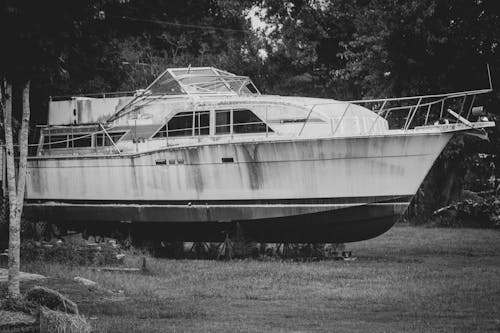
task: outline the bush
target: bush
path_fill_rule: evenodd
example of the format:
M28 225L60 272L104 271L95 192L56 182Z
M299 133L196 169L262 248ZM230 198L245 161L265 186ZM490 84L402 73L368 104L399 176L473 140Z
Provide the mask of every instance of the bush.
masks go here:
M66 297L54 290L47 288L39 286L35 286L26 293L25 298L27 302L33 303L52 310L57 311L63 312L71 314L79 314L79 311L77 305Z
M477 195L475 196L469 196L463 200L455 203L443 209L439 210L434 214L436 223L441 226L470 227L492 228L496 228L500 227L500 196L496 195L487 195L483 196Z
M109 244L100 244L97 246L84 246L61 243L51 244L45 244L33 241L25 241L21 243L21 260L29 262L37 261L50 262L56 262L71 265L93 265L97 266L101 265L116 264L118 261L116 257L118 250Z

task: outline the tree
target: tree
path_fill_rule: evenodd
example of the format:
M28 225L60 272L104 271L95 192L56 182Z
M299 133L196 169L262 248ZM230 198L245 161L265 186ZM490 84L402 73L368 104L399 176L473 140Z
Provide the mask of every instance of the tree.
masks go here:
M63 94L124 88L136 89L145 85L163 67L170 65L221 65L225 67L244 67L245 53L253 51L247 46L246 33L239 31L247 23L242 15L247 1L236 3L226 0L202 1L171 1L77 0L73 1L55 0L41 2L22 0L0 0L0 39L5 48L0 54L0 79L3 122L7 155L9 214L9 297L19 297L19 265L20 225L24 196L30 113L30 86L37 103L31 103L37 111L44 108L40 98L45 98L49 91L53 94ZM22 90L22 112L16 112L13 93L19 86ZM16 127L12 125L14 118L22 119L18 140L13 140ZM132 67L140 62L145 65L136 73L124 64L132 59ZM186 28L186 24L210 26L206 29ZM40 121L46 112L34 112L34 116Z
M24 82L22 94L22 124L20 129L18 143L19 149L19 157L17 177L15 167L15 155L12 120L12 85L3 80L0 89L1 91L0 96L3 118L5 141L7 180L7 187L9 203L9 252L8 295L11 299L20 297L19 282L20 258L19 254L20 250L20 229L25 187L26 179L26 171L28 147L28 135L30 110L29 101L29 93L30 81Z
M9 209L9 260L8 297L15 298L20 297L19 280L20 258L20 226L23 207L27 165L29 124L30 114L30 81L45 76L52 71L61 71L62 57L68 46L68 40L82 32L81 27L93 9L89 1L79 1L77 5L58 1L42 4L25 1L2 1L0 5L0 39L8 48L1 52L0 65L0 96L3 119L3 125L6 156L7 182ZM13 86L22 88L21 125L16 145L14 138L14 129Z

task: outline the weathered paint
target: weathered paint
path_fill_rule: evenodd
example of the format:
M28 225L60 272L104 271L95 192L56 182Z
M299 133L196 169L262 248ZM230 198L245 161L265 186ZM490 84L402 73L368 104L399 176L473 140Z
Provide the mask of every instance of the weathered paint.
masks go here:
M57 101L49 101L48 124L51 125L79 124L103 122L112 115L124 105L130 101L133 97L117 97L99 98L77 97L70 98L72 99Z
M298 240L308 236L311 240L354 241L375 236L384 231L404 210L431 166L452 135L451 133L410 134L366 137L276 140L256 142L214 143L182 147L172 147L137 154L98 156L40 157L30 158L26 212L39 217L77 227L103 226L103 222L129 221L140 224L154 235L157 228L169 233L169 237L218 239L221 227L240 220L254 239L265 240L275 239ZM346 223L359 227L362 220L366 224L364 232L348 232ZM191 236L186 235L184 223L191 225ZM222 163L223 157L233 157L233 163ZM207 224L200 229L199 223ZM166 163L157 164L161 160Z
M178 83L185 90L158 92L151 88L145 94L121 98L95 98L77 97L70 100L50 103L49 125L95 122L105 122L107 129L126 132L112 148L97 147L97 133L88 133L94 143L84 147L39 149L40 156L29 159L26 213L73 228L111 231L116 229L145 238L164 240L221 240L237 225L244 230L248 238L263 241L337 242L356 241L374 237L387 230L404 211L436 158L456 131L477 133L477 129L494 126L491 122L463 122L429 125L406 127L401 130L389 129L389 122L376 113L353 102L345 102L328 99L240 94L238 90L222 93L218 90L196 93L196 88ZM184 111L209 113L208 135L196 134L193 126L189 136L161 137L166 131L155 137L155 133L176 114ZM233 124L237 110L253 113L265 127L265 133L248 126L249 133L235 133ZM230 111L230 131L226 135L216 132L216 110ZM187 76L192 69L181 69ZM74 128L64 126L56 132Z
M172 200L235 200L354 197L411 195L415 193L422 180L452 134L428 134L422 135L388 136L357 138L308 139L226 144L211 144L180 148L167 148L157 151L126 155L83 157L30 158L27 198L42 200L135 200L139 201ZM157 160L175 161L175 164L156 165ZM232 157L235 163L222 163L223 157Z

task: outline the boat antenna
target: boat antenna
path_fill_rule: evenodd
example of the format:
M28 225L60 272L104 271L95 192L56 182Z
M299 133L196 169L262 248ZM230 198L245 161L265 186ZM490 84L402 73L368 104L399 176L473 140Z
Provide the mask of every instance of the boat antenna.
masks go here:
M491 74L489 63L485 64L487 65L487 69L489 82L490 90L493 90L493 88Z

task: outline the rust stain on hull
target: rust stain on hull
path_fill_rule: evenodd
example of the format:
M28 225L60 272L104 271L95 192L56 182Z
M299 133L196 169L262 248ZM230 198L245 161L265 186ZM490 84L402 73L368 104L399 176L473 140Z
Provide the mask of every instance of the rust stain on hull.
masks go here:
M335 224L335 218L329 222L321 216L331 216L338 208L313 206L287 205L280 207L266 206L210 205L208 201L217 200L222 203L233 200L280 200L329 198L406 197L413 195L435 160L452 135L415 136L356 138L337 138L317 140L281 141L258 143L213 144L160 150L131 155L77 158L30 158L27 198L33 204L26 211L34 211L51 220L68 220L132 221L143 223L212 223L243 221L279 222L282 226L287 223L278 219L305 219L305 224L295 223L300 230L321 217L322 225ZM96 202L118 202L124 200L134 202L138 205L94 206L95 214L84 205L62 206L52 202L61 201ZM198 202L193 206L155 206L139 205L145 201L173 201ZM370 203L361 201L356 207L340 206L342 211L361 211ZM403 212L394 210L383 217L393 220ZM371 214L353 214L352 224L358 219L368 219ZM223 157L231 157L235 160L230 163L221 162ZM384 211L381 206L370 210ZM156 164L157 160L165 160L163 164ZM343 214L342 223L348 223ZM375 213L374 218L383 218Z

